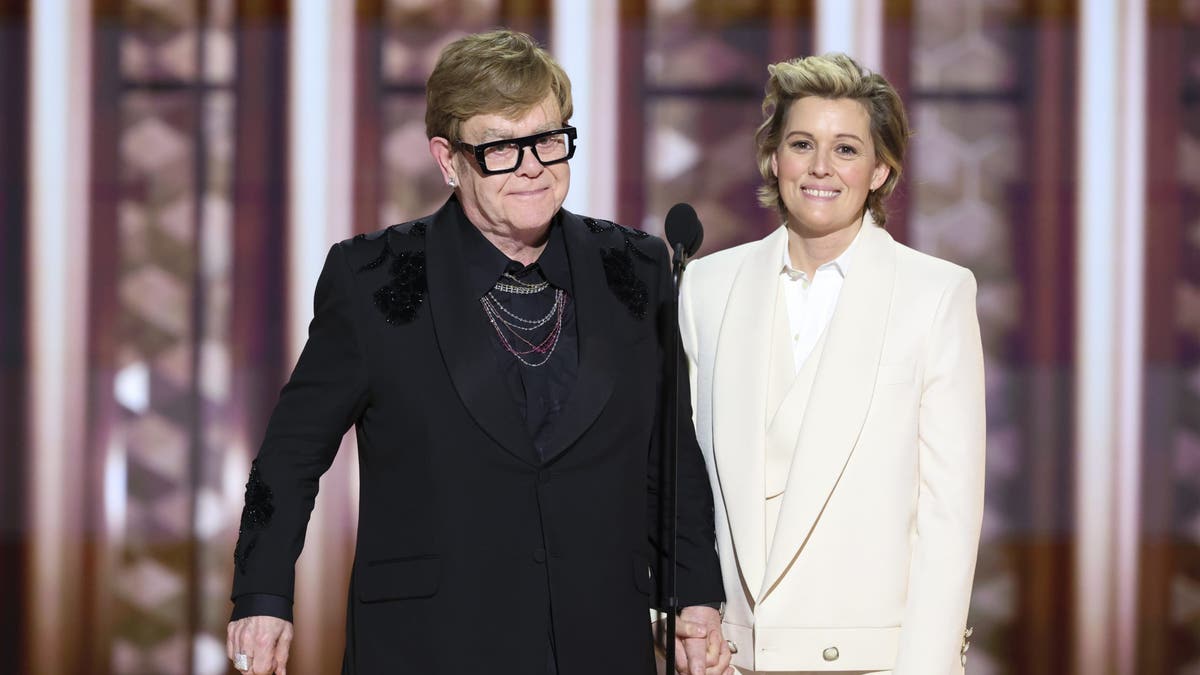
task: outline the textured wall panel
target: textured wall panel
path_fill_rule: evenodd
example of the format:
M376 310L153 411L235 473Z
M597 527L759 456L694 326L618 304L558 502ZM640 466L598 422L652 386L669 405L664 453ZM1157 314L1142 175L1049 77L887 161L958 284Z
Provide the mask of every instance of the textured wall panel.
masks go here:
M971 269L979 282L977 302L987 366L988 456L985 517L969 621L975 627L968 661L971 674L1064 672L1066 664L1068 529L1071 495L1067 482L1070 453L1070 334L1072 322L1072 240L1070 164L1073 133L1069 70L1071 16L1046 4L975 0L959 3L919 0L912 5L910 87L906 93L913 133L909 171L902 187L909 199L908 244Z
M1174 301L1174 324L1176 333L1175 390L1172 395L1174 418L1167 420L1173 431L1171 469L1173 499L1174 567L1170 586L1171 656L1169 667L1177 673L1200 673L1200 3L1183 3L1181 85L1179 89L1181 108L1178 153L1178 170L1181 193L1178 251L1179 255ZM1152 162L1155 149L1150 148Z
M654 0L646 3L627 3L627 22L622 37L624 51L642 54L622 75L621 118L632 121L622 126L619 197L624 224L661 235L666 212L676 202L692 203L707 230L701 252L710 252L762 237L782 222L778 213L758 206L754 191L761 182L756 163L754 131L762 120L761 105L769 63L806 55L812 44L812 2L745 0L731 2Z
M98 391L92 438L103 445L91 449L104 483L96 505L106 525L97 586L102 645L113 673L225 673L224 647L229 561L237 505L223 498L227 453L230 446L232 226L234 99L229 87L234 74L234 5L228 0L203 2L128 0L120 4L116 101L100 103L117 107L114 155L98 158L99 173L114 176L115 238L103 248L112 254L113 295L102 299L92 311L111 313L110 362L92 372Z

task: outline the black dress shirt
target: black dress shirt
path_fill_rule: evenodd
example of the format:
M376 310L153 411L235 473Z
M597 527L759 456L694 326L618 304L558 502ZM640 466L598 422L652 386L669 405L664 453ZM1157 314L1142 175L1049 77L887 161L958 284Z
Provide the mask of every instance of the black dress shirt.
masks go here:
M488 328L497 367L503 374L511 396L521 413L540 457L556 418L570 395L578 370L578 342L569 263L561 226L557 217L552 222L547 243L537 261L527 266L510 259L494 246L466 218L461 219L464 269L469 287L479 299L487 297L502 309L499 316L517 325L521 323L503 311L528 320L537 320L547 315L554 307L556 290L564 291L566 298L559 338L548 358L539 352L525 355L519 359L506 348L501 336L517 351L528 351L529 347L521 338L532 344L542 344L559 323L553 317L542 326L531 331L516 331L497 321ZM506 273L525 284L549 283L549 287L537 294L516 294L494 290L497 281L516 285L512 278L504 278ZM475 309L483 314L482 304Z
M552 220L547 243L537 261L527 266L509 259L463 216L458 223L464 230L462 234L464 265L469 287L479 299L486 297L500 310L490 320L489 334L497 367L503 374L509 392L521 413L539 456L544 458L546 445L555 421L570 395L578 370L578 343L569 263L559 217ZM497 282L513 285L532 285L548 282L549 286L537 293L512 293L495 289ZM529 351L531 345L542 345L556 329L561 332L548 355L536 352L518 357L509 350ZM558 675L552 632L548 637L546 675ZM524 324L515 316L531 323L548 316L552 317L539 327L526 332L504 325L504 320L519 326ZM552 314L559 289L566 295L560 324ZM485 312L481 302L477 311Z

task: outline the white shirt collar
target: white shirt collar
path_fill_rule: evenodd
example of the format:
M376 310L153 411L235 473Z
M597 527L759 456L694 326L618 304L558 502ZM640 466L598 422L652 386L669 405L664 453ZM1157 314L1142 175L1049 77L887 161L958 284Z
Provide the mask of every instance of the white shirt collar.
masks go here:
M852 259L852 254L865 229L874 224L864 219L855 237L845 251L833 260L818 267L816 271L818 273L824 270L835 270L844 279L848 273ZM785 242L782 252L782 264L781 273L794 280L801 279L806 279L806 274L802 271L792 267L788 247Z

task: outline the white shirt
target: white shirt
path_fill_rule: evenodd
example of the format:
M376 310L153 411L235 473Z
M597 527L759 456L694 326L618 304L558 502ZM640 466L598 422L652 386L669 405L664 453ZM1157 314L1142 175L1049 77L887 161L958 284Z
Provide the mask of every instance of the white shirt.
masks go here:
M844 252L835 259L820 266L816 269L813 279L809 280L805 272L792 268L788 247L784 247L780 278L787 308L793 353L795 372L799 372L830 321L850 266L853 251L862 233L862 227Z

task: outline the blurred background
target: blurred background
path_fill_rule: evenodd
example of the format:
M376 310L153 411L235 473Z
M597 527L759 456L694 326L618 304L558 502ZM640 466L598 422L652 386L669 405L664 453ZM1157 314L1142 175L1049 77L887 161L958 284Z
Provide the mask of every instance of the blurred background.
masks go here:
M660 234L666 209L680 200L694 204L706 228L705 253L760 237L777 225L775 215L756 207L753 141L768 63L800 55L845 50L895 83L907 104L915 134L888 225L896 239L974 270L987 359L989 436L986 514L970 620L975 630L968 662L970 674L1200 674L1200 2L1193 0L36 0L0 1L0 673L230 673L224 650L233 549L246 476L269 411L304 339L316 276L331 242L432 212L448 194L426 149L423 83L442 45L465 33L502 25L531 32L562 61L572 78L580 140L567 207ZM323 483L297 579L297 638L289 673L338 673L356 514L356 462L351 438Z

